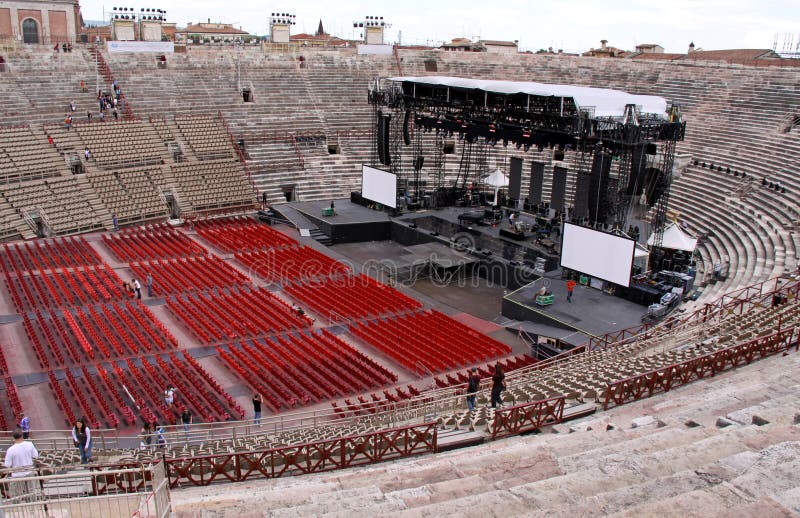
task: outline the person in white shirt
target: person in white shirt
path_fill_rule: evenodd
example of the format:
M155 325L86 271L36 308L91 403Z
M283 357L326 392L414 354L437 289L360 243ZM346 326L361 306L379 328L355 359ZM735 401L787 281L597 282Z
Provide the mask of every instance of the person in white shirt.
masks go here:
M167 406L171 408L171 407L174 402L174 397L175 389L174 387L170 385L165 389L164 394L165 402Z
M33 468L34 460L38 458L38 451L32 443L24 439L21 431L18 430L13 432L14 444L8 448L5 454L4 467L9 469L26 468L28 467ZM8 496L20 496L32 493L35 491L36 480L9 484L9 489L11 494ZM19 470L11 473L10 478L16 478L27 477L34 474L32 470Z

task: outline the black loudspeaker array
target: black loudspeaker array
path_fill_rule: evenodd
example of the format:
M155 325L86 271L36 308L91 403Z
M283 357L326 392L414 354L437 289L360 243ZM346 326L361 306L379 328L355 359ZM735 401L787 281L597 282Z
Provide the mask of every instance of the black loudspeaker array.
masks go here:
M626 188L626 194L639 196L642 194L645 182L645 177L644 173L647 166L647 158L646 147L643 145L638 145L631 148L631 171L630 169L628 184Z
M573 213L577 218L581 219L589 215L588 209L591 184L591 173L588 171L582 171L578 170L576 174L575 194L573 204Z
M535 205L539 204L542 200L542 187L544 175L545 164L541 162L532 162L531 169L531 178L529 186L529 203Z
M414 158L414 169L415 171L419 171L423 168L424 162L424 156L418 156Z
M567 169L560 166L555 166L553 173L550 207L563 212L565 207L564 200L566 187L567 173Z
M611 201L609 198L609 177L612 161L612 157L602 152L595 153L591 173L591 180L589 194L589 213L591 221L599 221L604 222L607 216Z
M391 114L384 114L380 113L378 118L377 141L378 154L380 163L387 165L391 165L391 157L389 149L390 126L391 118Z
M404 115L403 130L403 140L405 145L407 146L411 145L411 135L410 131L411 115L412 112L409 110L407 110Z
M510 162L509 187L508 191L510 199L518 200L520 199L521 191L522 173L523 159L516 157L511 157Z

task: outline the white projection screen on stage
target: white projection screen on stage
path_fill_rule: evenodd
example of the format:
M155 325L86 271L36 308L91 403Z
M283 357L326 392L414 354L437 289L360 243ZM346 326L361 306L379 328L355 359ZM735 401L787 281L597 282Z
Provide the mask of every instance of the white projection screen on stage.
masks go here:
M635 246L635 242L630 239L616 236L581 226L565 223L562 241L561 266L625 287L629 286Z
M362 165L362 197L370 201L376 202L389 207L396 208L397 196L397 180L395 174L365 165Z

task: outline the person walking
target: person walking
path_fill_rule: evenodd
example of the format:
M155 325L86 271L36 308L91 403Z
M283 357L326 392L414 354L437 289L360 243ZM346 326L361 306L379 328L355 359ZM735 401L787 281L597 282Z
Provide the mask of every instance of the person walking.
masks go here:
M152 430L150 422L145 422L141 430L139 435L140 441L140 449L149 449L151 445L152 441Z
M187 439L188 441L188 434L190 426L193 421L193 417L191 412L189 408L185 407L180 416L184 431L185 431Z
M506 388L504 380L505 375L499 362L495 364L495 371L492 377L491 400L491 407L495 409L498 405L502 407L501 393Z
M168 385L165 390L164 394L165 403L169 409L173 405L174 401L175 388L171 385Z
M133 287L136 293L136 297L137 299L141 299L141 286L138 280L134 279L133 278L132 283Z
M577 284L574 280L570 279L571 280L568 280L566 284L567 294L567 301L572 304L572 299L573 291Z
M26 440L29 438L30 432L30 417L26 416L24 412L19 413L19 419L18 426L21 430L23 439Z
M115 232L119 231L118 219L115 213L113 213L112 216L112 222L113 228Z
M91 447L92 449L91 434L90 430L85 423L85 418L82 417L76 421L72 431L72 436L74 444L79 450L81 464L87 464L88 462L92 462Z
M21 431L15 430L12 435L14 442L6 451L3 466L8 469L21 469L11 473L10 478L21 478L33 475L33 470L23 470L20 468L33 468L34 464L34 460L38 458L38 452L34 445L30 442L25 440ZM36 480L10 484L8 497L22 496L36 492Z
M480 383L480 378L477 373L477 367L472 367L468 376L467 393L466 400L469 411L473 411L475 409L476 401L476 393L478 392Z
M147 279L146 277L147 295L150 299L153 295L152 286L153 288L153 278L151 272L148 272Z
M156 423L154 425L154 429L156 437L156 448L161 449L165 449L166 445L166 440L164 434L164 427Z
M253 397L252 401L253 405L254 415L254 425L261 425L262 405L262 401L263 399L260 393L256 393Z

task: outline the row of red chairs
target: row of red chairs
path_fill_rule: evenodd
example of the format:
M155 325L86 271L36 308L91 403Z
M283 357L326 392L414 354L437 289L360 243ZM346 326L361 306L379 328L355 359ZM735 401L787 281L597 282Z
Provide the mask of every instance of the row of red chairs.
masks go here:
M123 292L121 279L107 265L78 267L68 270L12 275L5 271L5 281L17 311L21 313L37 308L54 308L85 305L90 303L128 297Z
M297 245L289 247L273 248L268 250L234 254L236 258L250 269L269 282L279 283L291 280L326 277L337 274L345 274L349 272L349 267L310 247Z
M222 250L229 252L253 251L281 247L294 246L298 244L296 240L268 226L246 217L238 217L225 219L200 221L196 225L198 234L209 241Z
M337 276L325 279L308 280L287 285L285 291L311 308L319 314L327 316L333 314L354 318L373 317L421 308L422 304L394 289L379 283L368 276L361 274L354 276Z
M348 417L373 414L391 409L393 403L398 403L422 395L421 391L409 383L405 388L397 387L377 393L371 393L369 399L362 395L358 396L356 402L346 398L343 403L332 401L331 405L335 413L341 417ZM464 369L455 373L449 373L445 376L434 377L434 381L437 387L441 388L462 385L466 388L469 373ZM523 354L497 361L506 373L531 365L538 360ZM494 372L494 362L478 368L477 373L485 386L491 383L491 378Z
M218 355L226 366L248 383L253 390L263 395L266 407L273 412L286 408L293 408L382 386L396 381L396 375L357 351L345 342L325 331L295 333L232 343L225 347L217 346Z
M193 372L199 374L199 377L191 376L187 376L187 379L193 384L204 383L208 385L214 393L223 398L228 407L232 409L231 415L235 418L243 419L245 415L244 409L238 405L232 396L226 392L212 376L186 351L174 352L169 352L169 357L175 362L180 357L182 361L191 366Z
M85 366L81 367L80 376L74 375L71 369L63 369L60 381L55 371L48 371L48 376L52 389L68 423L74 423L76 416L84 416L93 427L118 427L123 420L127 425L134 425L138 419L149 422L176 424L182 411L188 408L197 421L215 422L244 417L243 411L227 393L221 393L218 384L207 382L208 374L194 362L187 361L188 355L182 356L172 352L166 359L160 355L132 357L125 358L121 363L96 364L94 374ZM174 406L168 408L163 397L163 390L168 384L177 388Z
M428 311L382 320L355 323L350 327L351 332L410 370L421 374L441 372L455 368L473 364L510 353L510 347L475 331L460 323L436 311Z
M443 388L467 384L469 374L465 369L439 377L441 376L434 377L434 381L437 387ZM497 361L505 373L507 373L533 364L538 361L530 356L524 354ZM481 379L483 384L491 383L491 379L494 373L494 367L495 363L490 363L486 365L478 367L477 374Z
M236 289L232 288L211 292L181 294L167 299L167 305L173 314L187 326L201 343L208 344L227 339L230 340L244 337L257 336L311 326L310 319L300 315L279 298L262 289Z
M21 272L26 271L37 271L60 268L102 264L102 259L83 237L76 236L7 244L0 247L0 263L5 271Z
M405 389L399 387L383 390L381 395L378 393L372 393L369 399L362 395L357 396L357 402L350 399L345 399L342 406L337 401L332 401L331 405L335 413L341 417L348 417L373 414L390 409L392 404L415 397L421 394L419 390L409 383Z
M135 276L140 282L144 291L144 282L149 272L153 276L153 292L158 295L166 295L192 291L202 291L210 288L237 285L248 284L249 280L243 275L223 260L215 256L155 260L133 263L129 265Z
M159 225L155 227L140 227L115 234L103 234L103 242L112 252L117 259L122 262L130 262L156 259L207 255L206 249L183 233L167 225Z
M76 417L71 405L56 377L53 371L48 371L49 387L50 385L51 390L56 397L56 402L61 409L66 419L67 426L73 426L76 421Z
M34 320L26 314L23 319L23 325L42 368L47 369L110 360L152 352L173 349L177 346L176 338L140 303L125 301L63 310L61 316L36 309Z

